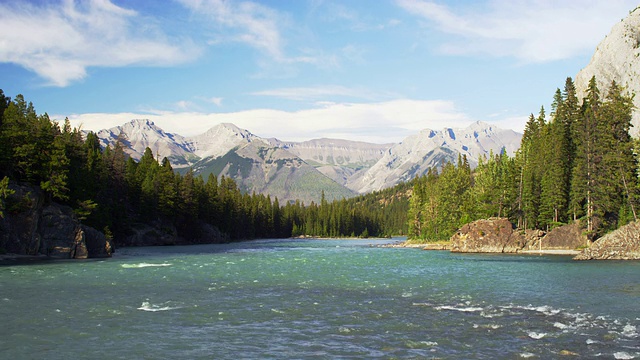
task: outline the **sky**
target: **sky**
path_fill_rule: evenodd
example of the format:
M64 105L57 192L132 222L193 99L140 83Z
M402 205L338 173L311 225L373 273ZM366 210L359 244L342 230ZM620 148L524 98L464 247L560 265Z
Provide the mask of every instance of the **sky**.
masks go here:
M42 0L38 1L2 0L0 4L0 87L8 97L21 94L35 105L36 111L57 120L71 119L72 125L94 131L121 125L133 119L149 119L166 131L186 136L199 135L218 123L229 122L262 137L274 137L291 142L325 137L380 143L399 142L423 129L462 128L478 120L521 132L530 113L537 113L542 105L549 110L554 91L588 63L599 42L609 33L611 27L640 4L635 0L462 0L440 1L416 0L155 0Z

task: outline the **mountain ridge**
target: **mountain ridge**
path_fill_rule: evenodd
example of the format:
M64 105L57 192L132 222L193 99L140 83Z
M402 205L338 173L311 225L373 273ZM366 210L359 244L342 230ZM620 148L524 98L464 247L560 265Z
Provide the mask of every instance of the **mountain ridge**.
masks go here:
M190 168L206 178L210 173L232 177L244 191L270 194L282 200L319 201L323 189L327 199L341 198L383 189L425 173L429 167L440 166L443 161L456 161L458 153L466 155L473 166L480 156L505 150L512 155L519 146L521 135L511 130L504 130L480 121L473 123L465 128L444 128L440 130L425 129L397 144L377 144L339 139L322 138L299 142L284 141L273 138L262 138L231 123L217 124L202 134L190 137L166 132L147 119L134 119L118 127L102 130L97 133L103 146L114 145L117 141L121 141L128 155L139 161L147 145L159 159L166 157L177 171L184 172ZM323 184L325 189L318 188L317 184Z

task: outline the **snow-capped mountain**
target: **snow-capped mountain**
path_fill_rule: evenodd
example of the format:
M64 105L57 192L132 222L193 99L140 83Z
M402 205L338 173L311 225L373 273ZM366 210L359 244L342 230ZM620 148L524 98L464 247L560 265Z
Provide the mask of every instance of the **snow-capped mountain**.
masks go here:
M576 75L575 82L578 98L581 99L585 97L590 79L595 75L598 87L603 97L613 80L619 85L625 87L629 94L636 94L634 101L635 109L633 113L631 133L636 138L640 133L640 7L637 7L624 19L613 26L610 32L600 43L591 59L589 64Z
M443 161L456 162L459 154L466 155L470 165L475 166L481 156L489 156L490 152L497 153L504 151L513 156L520 144L522 135L512 130L504 130L482 122L477 122L464 129L458 129L446 128L442 130L425 129L418 134L407 137L404 141L390 148L381 159L360 177L352 180L346 185L350 188L361 193L379 190L427 173L430 168L440 166Z

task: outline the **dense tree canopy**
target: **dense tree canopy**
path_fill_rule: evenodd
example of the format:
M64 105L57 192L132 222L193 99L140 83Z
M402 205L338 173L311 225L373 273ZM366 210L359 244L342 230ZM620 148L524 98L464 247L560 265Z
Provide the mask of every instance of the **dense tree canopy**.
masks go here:
M639 198L638 160L629 130L631 125L632 98L625 95L622 88L613 82L603 96L592 78L586 96L579 105L573 80L568 77L562 92L559 88L555 93L552 112L548 121L543 107L537 117L532 114L527 122L520 147L513 159L501 152L482 160L474 171L470 172L467 165L458 161L458 165L443 164L439 173L433 170L415 183L409 211L409 236L425 240L446 240L466 221L495 216L507 216L521 228L546 230L564 223L581 220L588 235L593 239L605 232L637 219L636 211Z
M306 236L340 237L347 236L380 236L406 233L409 184L402 184L396 188L350 199L328 202L323 198L319 204L287 203L283 205L268 195L243 193L232 178L209 175L206 180L189 170L182 176L174 172L168 158L159 162L148 147L138 162L127 156L121 142L102 148L98 137L92 132L84 134L78 129L72 129L67 119L62 125L50 120L47 114L37 115L33 105L18 94L12 101L0 90L0 181L0 215L3 210L3 200L9 193L8 186L9 180L38 186L46 193L48 201L55 201L71 206L83 222L114 236L117 244L120 235L127 235L136 223L151 223L171 225L177 229L179 235L187 239L201 237L202 224L208 224L218 228L232 240L275 237Z

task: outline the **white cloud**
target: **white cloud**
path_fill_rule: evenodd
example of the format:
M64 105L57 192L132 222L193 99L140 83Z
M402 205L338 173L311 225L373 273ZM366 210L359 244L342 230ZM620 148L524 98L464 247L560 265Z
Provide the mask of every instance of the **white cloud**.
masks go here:
M338 66L338 61L334 55L306 46L290 50L286 39L297 39L296 44L305 43L300 38L308 35L301 27L295 28L290 14L252 1L228 0L176 0L196 15L204 18L203 29L209 29L214 33L207 42L210 45L218 45L225 42L237 42L245 44L259 51L266 56L258 60L258 64L264 71L252 76L257 78L270 77L277 73L281 77L290 77L296 70L290 67L295 64L309 64L321 68L333 68ZM295 51L295 55L290 54Z
M195 13L204 15L223 27L234 29L234 33L230 36L230 40L245 43L268 54L273 58L284 61L283 42L280 32L280 25L287 20L276 11L260 4L248 1L202 0L178 0L185 6ZM214 43L220 42L217 38Z
M441 5L431 1L421 0L396 0L397 4L407 11L435 25L436 30L455 36L446 39L440 50L445 53L458 55L469 54L481 54L493 56L508 56L517 58L520 62L527 63L546 62L570 58L577 55L589 54L610 30L611 25L627 15L629 11L637 6L635 0L615 0L605 1L593 0L577 1L539 0L535 1L515 0L492 0L484 7L479 7L477 3L466 8Z
M353 88L336 85L325 85L327 86L305 87L279 88L254 92L250 95L261 96L269 96L291 100L304 101L316 100L314 101L324 101L328 97L333 97L337 96L371 100L377 100L381 98L388 98L393 95L389 93L380 93L369 90L365 88Z
M107 0L96 0L85 2L78 2L71 0L65 0L61 3L55 2L35 5L19 1L0 4L0 62L14 63L32 71L56 86L68 86L71 82L83 79L87 74L87 68L92 66L109 67L136 65L167 66L186 62L198 56L199 52L189 41L180 40L173 43L156 29L145 27L145 30L137 24L138 14L134 11L120 7Z
M68 116L74 127L83 124L82 129L95 131L121 125L135 118L148 118L166 131L188 136L200 134L218 123L229 122L263 137L275 137L283 140L300 141L325 137L346 139L379 143L398 142L424 128L440 129L446 127L465 127L474 121L457 110L452 102L439 100L430 101L402 99L375 103L345 103L339 104L329 103L322 107L292 112L267 109L260 109L228 113L160 112L149 114L122 113L116 114L83 114ZM63 119L64 115L53 117Z

